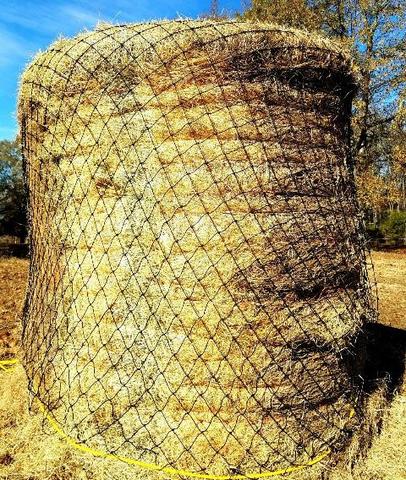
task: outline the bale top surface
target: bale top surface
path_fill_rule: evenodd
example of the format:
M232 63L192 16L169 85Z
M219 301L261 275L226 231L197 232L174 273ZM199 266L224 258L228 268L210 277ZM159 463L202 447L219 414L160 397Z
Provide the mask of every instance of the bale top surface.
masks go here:
M44 87L58 88L61 84L86 82L86 90L91 90L93 85L89 81L89 76L94 77L99 88L105 81L108 85L120 76L125 76L134 80L150 75L160 67L168 65L188 57L188 52L199 51L209 55L213 62L238 54L239 57L250 56L254 50L261 56L267 67L272 68L277 63L283 63L278 67L287 69L304 68L312 68L328 70L346 76L351 83L355 76L354 67L349 54L342 46L320 35L273 24L230 21L215 22L208 20L177 20L119 25L101 23L92 31L86 31L70 39L60 38L50 46L48 50L38 53L23 75L22 80L23 86L37 80ZM20 99L30 96L30 91L26 91L22 88ZM275 57L284 51L285 63Z

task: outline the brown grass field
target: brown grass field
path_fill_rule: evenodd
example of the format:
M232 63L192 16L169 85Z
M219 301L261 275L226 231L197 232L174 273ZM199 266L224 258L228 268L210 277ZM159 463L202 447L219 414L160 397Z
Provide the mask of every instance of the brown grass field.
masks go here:
M380 322L386 325L406 329L406 250L396 250L391 252L373 252L373 259L380 303Z
M333 480L406 480L406 389L403 375L406 319L406 250L387 252L373 252L373 258L380 302L380 325L371 328L371 342L375 345L371 373L379 384L386 377L388 393L386 404L378 401L373 406L375 412L368 413L374 415L385 409L382 425L377 424L371 444L363 459L351 457L351 448L345 460L335 466L332 458L298 473L282 476L294 480ZM163 479L168 477L156 473L153 477L133 466L129 466L116 460L97 458L72 448L56 434L51 432L41 414L32 415L28 413L28 398L24 370L20 365L8 371L0 371L0 480L125 480L157 478ZM19 355L20 318L29 261L13 258L0 258L0 360L9 359Z

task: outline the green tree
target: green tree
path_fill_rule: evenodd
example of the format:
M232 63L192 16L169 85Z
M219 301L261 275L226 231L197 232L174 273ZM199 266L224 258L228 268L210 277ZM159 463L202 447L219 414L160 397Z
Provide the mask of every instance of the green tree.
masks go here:
M382 224L381 229L385 236L391 239L396 240L406 240L406 212L392 211Z
M25 241L27 230L26 205L26 198L23 178L22 159L21 151L17 141L12 141L4 140L0 142L0 235L9 235L16 236L20 239L21 243Z

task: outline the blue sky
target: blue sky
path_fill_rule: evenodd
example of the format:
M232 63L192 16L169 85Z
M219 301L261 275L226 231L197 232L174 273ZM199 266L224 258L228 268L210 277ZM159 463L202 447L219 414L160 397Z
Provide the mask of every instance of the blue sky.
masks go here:
M45 0L41 1L25 0L0 0L0 139L12 139L17 133L16 116L16 94L18 86L19 77L25 66L37 51L46 49L49 44L60 35L71 36L86 28L91 28L100 20L121 23L163 18L175 18L179 16L196 17L209 11L210 0L63 0ZM241 10L241 0L219 0L220 9L231 11Z

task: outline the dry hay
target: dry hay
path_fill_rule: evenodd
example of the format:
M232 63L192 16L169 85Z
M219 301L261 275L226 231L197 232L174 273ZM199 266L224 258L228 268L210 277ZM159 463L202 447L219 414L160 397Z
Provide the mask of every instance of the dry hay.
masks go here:
M328 448L341 448L362 415L349 420L363 359L354 362L355 343L365 321L372 319L353 178L349 163L348 126L354 82L349 58L329 41L301 32L267 25L181 21L121 26L106 25L70 40L61 39L34 60L22 78L19 112L30 194L32 261L24 331L25 364L31 389L70 436L93 447L159 465L213 474L262 472L307 462Z

